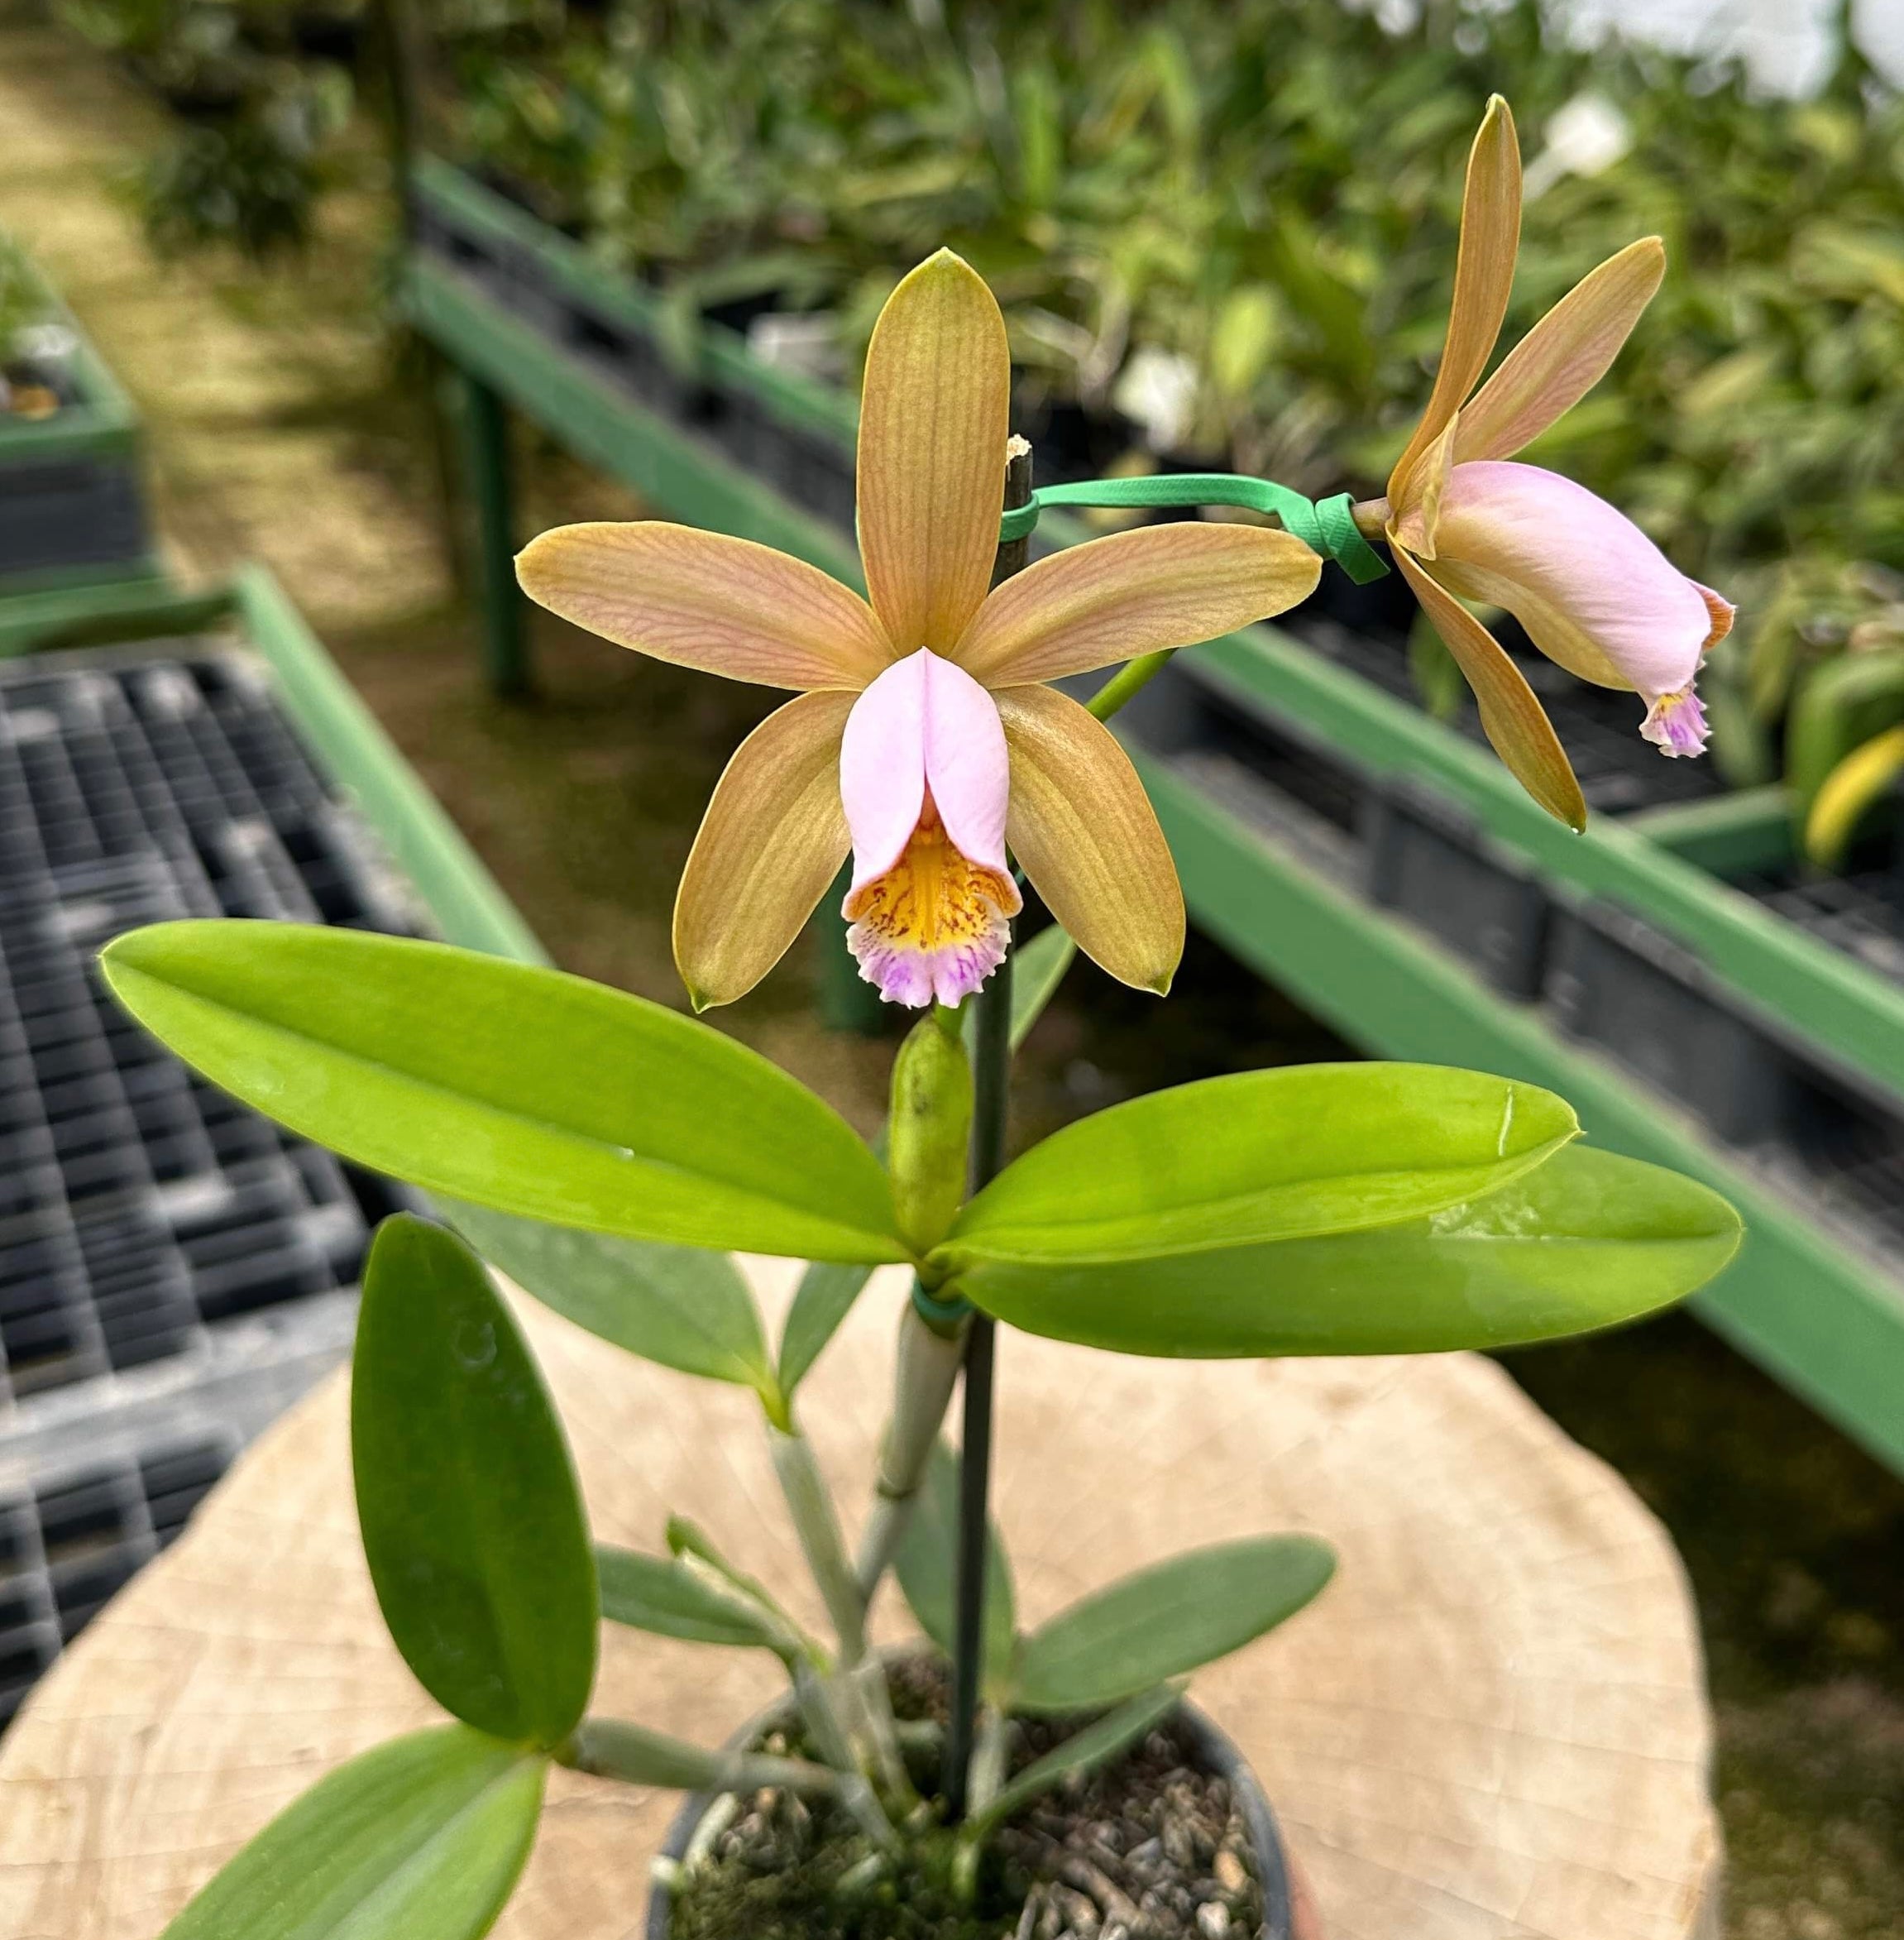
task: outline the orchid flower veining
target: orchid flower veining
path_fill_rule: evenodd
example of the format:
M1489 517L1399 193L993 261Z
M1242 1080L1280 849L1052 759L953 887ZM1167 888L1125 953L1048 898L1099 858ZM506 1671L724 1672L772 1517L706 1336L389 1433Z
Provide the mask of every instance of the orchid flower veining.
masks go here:
M1108 730L1050 681L1210 639L1289 608L1314 588L1322 562L1291 534L1250 526L1180 522L1140 529L1057 552L989 591L1003 498L1011 381L1004 320L987 285L959 257L943 250L902 280L881 314L868 349L858 439L858 527L867 599L810 564L749 541L663 522L576 525L542 534L519 555L520 582L543 605L624 646L730 678L804 691L765 721L735 753L710 802L678 891L673 931L677 961L697 1008L731 1001L751 989L782 956L851 851L854 868L843 912L860 973L897 1004L957 1004L997 967L1021 901L1007 850L1083 950L1120 981L1163 992L1182 953L1184 908L1169 849L1133 767Z

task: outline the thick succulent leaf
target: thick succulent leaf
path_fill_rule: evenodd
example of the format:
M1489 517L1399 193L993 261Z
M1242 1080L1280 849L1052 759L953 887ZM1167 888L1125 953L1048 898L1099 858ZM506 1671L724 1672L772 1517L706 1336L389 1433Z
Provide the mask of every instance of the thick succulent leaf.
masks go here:
M806 1267L783 1325L779 1355L778 1379L783 1394L791 1396L844 1320L869 1278L870 1267L818 1262Z
M935 1450L923 1487L895 1555L894 1568L909 1607L927 1636L949 1655L954 1650L956 1634L956 1564L959 1521L959 1458L942 1442ZM991 1526L986 1575L984 1641L985 1684L995 1696L1007 1689L1016 1641L1015 1593L1011 1568L996 1524Z
M1167 1559L1100 1590L1059 1614L1021 1640L1015 1678L1015 1700L1025 1709L1045 1712L1082 1711L1109 1705L1239 1650L1307 1605L1326 1585L1334 1569L1333 1551L1315 1537L1297 1534L1257 1537L1207 1547Z
M680 1244L871 1261L901 1258L883 1167L837 1113L768 1061L717 1032L657 1005L579 978L443 945L294 923L195 921L160 924L121 936L103 953L104 975L122 1005L204 1075L294 1130L357 1162L453 1197L562 1224Z
M978 1841L1041 1794L1111 1761L1169 1717L1182 1700L1180 1690L1170 1685L1138 1695L1064 1741L1012 1778L981 1811L969 1819L962 1836L968 1841Z
M1740 1221L1722 1198L1691 1180L1637 1162L1576 1145L1493 1195L1375 1230L1104 1266L979 1265L960 1280L961 1289L983 1310L1026 1331L1120 1352L1197 1358L1281 1355L1418 1353L1500 1347L1576 1334L1628 1321L1672 1304L1713 1279L1739 1244Z
M601 1544L596 1549L602 1617L629 1627L691 1641L780 1651L783 1641L762 1612L738 1593L709 1583L679 1557L656 1557Z
M445 1201L443 1214L490 1262L563 1317L637 1356L686 1372L773 1392L774 1379L756 1304L744 1279L729 1255L702 1248L668 1246L558 1226L461 1202Z
M211 1880L165 1929L162 1940L475 1940L493 1926L527 1858L539 1817L548 1761L540 1756L453 1725L425 1731L377 1746L335 1770L278 1816Z
M420 1683L453 1716L496 1737L553 1747L570 1733L582 1714L595 1675L599 1607L596 1569L577 1481L559 1423L526 1344L477 1257L448 1230L402 1214L380 1226L366 1269L352 1381L352 1459L360 1526L375 1589L391 1636Z
M967 1206L944 1250L955 1258L1059 1263L1146 1257L1351 1230L1419 1216L1481 1196L1535 1166L1579 1131L1566 1101L1529 1085L1445 1066L1371 1061L1267 1070L1213 1079L1149 1095L1072 1123L1020 1157Z

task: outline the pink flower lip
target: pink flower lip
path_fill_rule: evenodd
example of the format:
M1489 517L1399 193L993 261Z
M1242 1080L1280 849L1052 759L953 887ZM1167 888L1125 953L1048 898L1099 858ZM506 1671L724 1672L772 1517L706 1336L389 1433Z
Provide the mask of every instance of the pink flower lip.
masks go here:
M954 845L968 860L1003 874L1007 868L1004 832L1009 783L1009 764L1003 727L993 697L969 673L928 649L921 649L885 670L864 689L849 715L840 750L841 794L855 857L853 887L855 892L895 866L920 822L928 790Z
M1457 576L1466 571L1478 594L1513 611L1543 650L1565 666L1591 659L1652 702L1690 684L1708 647L1730 625L1731 606L1679 572L1633 521L1576 482L1538 467L1504 460L1457 464L1449 473L1434 534L1434 561L1452 565L1451 582L1466 593Z
M889 1001L916 1008L935 1002L954 1005L981 985L1009 948L1009 919L1022 904L1007 861L1004 836L1010 764L997 704L983 687L953 663L923 648L881 673L861 694L848 717L840 750L841 795L854 849L854 874L843 912L851 924L847 940L862 974Z
M1642 735L1670 758L1697 757L1704 752L1709 731L1703 706L1690 684L1676 693L1661 697L1650 705L1641 729Z

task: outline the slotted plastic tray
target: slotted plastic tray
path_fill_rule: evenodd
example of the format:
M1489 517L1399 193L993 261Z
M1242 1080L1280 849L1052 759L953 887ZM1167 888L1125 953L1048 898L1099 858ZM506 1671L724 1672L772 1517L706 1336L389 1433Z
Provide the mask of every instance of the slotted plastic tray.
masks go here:
M300 745L259 663L205 642L17 663L0 669L0 1722L11 1715L34 1676L134 1569L168 1540L242 1444L347 1346L349 1297L372 1224L409 1196L285 1133L206 1085L117 1011L97 975L97 951L116 933L150 921L222 916L326 922L404 933L419 928L409 897Z

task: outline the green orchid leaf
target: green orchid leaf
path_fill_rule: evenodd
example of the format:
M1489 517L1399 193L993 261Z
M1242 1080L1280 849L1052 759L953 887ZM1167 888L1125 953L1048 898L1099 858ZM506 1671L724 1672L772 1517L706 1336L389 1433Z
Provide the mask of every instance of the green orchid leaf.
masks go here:
M806 1267L784 1323L779 1351L778 1379L783 1393L791 1397L846 1317L871 1275L870 1267L817 1262Z
M1017 1702L1022 1708L1041 1712L1086 1711L1110 1705L1239 1650L1304 1607L1323 1589L1334 1571L1334 1554L1328 1545L1304 1534L1251 1538L1193 1550L1136 1573L1084 1599L1031 1633L1021 1642L1015 1684Z
M906 1600L924 1632L948 1656L954 1653L956 1631L956 1571L960 1460L949 1445L941 1441L935 1448L914 1509L895 1553L894 1569ZM1017 1643L1014 1583L1009 1561L995 1522L991 1526L985 1585L984 1680L989 1698L998 1702L1009 1686Z
M1016 952L1013 967L1012 999L1009 1037L1010 1048L1015 1052L1020 1049L1058 989L1077 955L1076 943L1061 927L1054 922Z
M1058 989L1077 954L1076 944L1061 926L1053 922L1013 952L1009 1043L1013 1052L1020 1049ZM961 1027L968 1054L975 1056L978 1006L969 1003L962 1013Z
M1806 676L1792 703L1786 743L1787 778L1801 814L1807 810L1826 781L1851 752L1904 721L1904 647L1891 647L1847 654L1818 665Z
M582 979L466 950L343 929L266 922L194 921L155 925L117 938L102 956L106 979L125 1008L207 1077L293 1129L361 1163L457 1199L555 1224L682 1245L864 1261L901 1259L883 1171L866 1146L829 1106L766 1060L703 1023Z
M1593 1149L1572 1146L1497 1194L1421 1219L1364 1232L1111 1265L1062 1267L983 1263L964 1275L959 1286L983 1310L1026 1331L1128 1353L1189 1358L1419 1353L1509 1346L1579 1334L1626 1322L1674 1303L1715 1277L1736 1252L1742 1229L1735 1212L1715 1193L1672 1172Z
M486 1259L538 1300L572 1322L633 1354L684 1372L773 1392L775 1383L758 1309L746 1281L730 1255L701 1248L668 1246L562 1227L462 1202L444 1201L442 1212Z
M1112 1760L1166 1719L1181 1703L1181 1690L1169 1685L1137 1695L1066 1740L1012 1778L980 1812L974 1813L961 1832L961 1841L975 1844L1038 1796Z
M419 1732L373 1748L338 1767L282 1812L224 1866L165 1928L161 1940L476 1940L494 1925L525 1862L540 1816L547 1760L457 1725Z
M952 1260L1062 1263L1146 1258L1351 1231L1423 1215L1480 1197L1529 1171L1578 1133L1577 1118L1562 1099L1526 1084L1443 1066L1369 1062L1272 1069L1204 1080L1141 1097L1069 1125L1015 1161L965 1207L942 1252Z
M787 1645L763 1612L741 1596L709 1583L678 1557L658 1557L600 1544L596 1550L602 1617L627 1626L687 1641L742 1647L758 1647L781 1653Z
M581 1717L595 1674L600 1608L595 1565L577 1482L559 1423L525 1342L477 1257L448 1230L401 1214L379 1227L365 1271L351 1387L352 1455L359 1520L375 1589L392 1638L420 1683L453 1716L496 1737L554 1747Z
M1813 797L1802 827L1802 844L1808 859L1824 869L1842 869L1861 822L1890 792L1904 769L1904 725L1887 730L1851 751L1828 774Z

